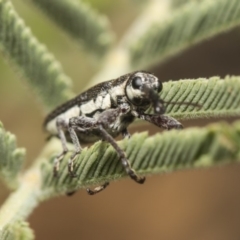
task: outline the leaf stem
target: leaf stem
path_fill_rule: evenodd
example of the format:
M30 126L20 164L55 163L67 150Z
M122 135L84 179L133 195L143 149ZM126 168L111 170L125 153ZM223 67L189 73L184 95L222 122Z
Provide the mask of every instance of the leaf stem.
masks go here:
M39 197L41 192L40 189L41 178L39 169L34 168L27 172L25 174L22 178L20 187L14 192L11 194L3 205L0 210L0 229L2 229L8 224L19 220L26 219L33 210L38 204L40 199Z

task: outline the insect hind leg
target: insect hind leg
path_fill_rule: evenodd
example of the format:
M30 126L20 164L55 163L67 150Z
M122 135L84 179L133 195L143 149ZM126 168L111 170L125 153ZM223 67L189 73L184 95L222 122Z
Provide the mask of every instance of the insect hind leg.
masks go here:
M95 195L95 194L100 192L104 190L109 184L109 182L107 182L102 185L96 187L92 190L88 188L86 189L88 194L91 195Z
M68 152L67 143L64 131L64 128L65 130L67 126L67 122L62 118L57 118L56 123L58 134L59 138L60 138L63 150L60 154L56 156L54 160L54 164L53 173L55 177L57 177L59 170L61 160L62 160L67 153Z
M89 195L94 195L104 190L109 184L109 182L105 182L104 184L96 187L92 190L93 189L87 188L86 190ZM67 196L71 196L75 194L77 192L75 191L71 191L66 193Z

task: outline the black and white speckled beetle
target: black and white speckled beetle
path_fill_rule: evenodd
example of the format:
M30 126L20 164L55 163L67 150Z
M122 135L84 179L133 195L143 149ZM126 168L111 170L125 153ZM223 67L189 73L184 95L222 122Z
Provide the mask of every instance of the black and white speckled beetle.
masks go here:
M97 140L102 139L110 143L118 154L127 173L132 179L138 183L143 184L146 178L137 176L126 157L125 153L117 144L114 138L121 134L125 138L131 138L127 128L134 120L136 117L150 122L165 129L182 128L181 123L171 117L164 115L164 102L160 99L158 94L162 89L162 84L158 78L152 74L145 71L136 71L112 80L100 83L58 107L47 116L44 122L44 127L51 135L59 137L61 141L63 150L55 159L54 164L54 175L56 176L59 170L60 162L68 151L66 141L74 143L75 151L70 158L68 164L69 174L75 178L74 169L74 160L81 151L80 142L93 142ZM99 186L92 190L87 189L88 193L92 195L104 189L109 183ZM155 114L146 114L145 111L151 106L153 107Z

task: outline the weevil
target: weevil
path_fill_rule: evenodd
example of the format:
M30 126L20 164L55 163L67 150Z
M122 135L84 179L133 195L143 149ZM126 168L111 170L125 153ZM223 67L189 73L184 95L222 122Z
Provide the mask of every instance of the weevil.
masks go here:
M160 99L159 94L162 90L163 86L161 81L154 75L145 71L136 71L119 77L115 79L103 82L93 87L61 105L51 112L46 118L44 122L44 128L53 136L60 138L62 146L62 152L55 157L53 171L55 176L57 176L60 166L61 161L68 151L67 142L72 142L75 150L69 159L68 164L68 170L71 177L75 177L74 170L74 161L81 152L81 147L80 143L90 143L99 140L104 140L110 144L116 151L127 174L136 182L140 184L144 184L145 178L138 176L130 164L124 151L119 147L114 138L121 134L125 138L130 138L130 134L127 129L130 124L137 118L147 121L168 130L173 128L178 129L182 129L182 124L172 117L165 115L164 101ZM105 189L108 183L106 183L93 189L87 189L87 192L92 195ZM145 113L151 106L154 110L154 114L149 114Z

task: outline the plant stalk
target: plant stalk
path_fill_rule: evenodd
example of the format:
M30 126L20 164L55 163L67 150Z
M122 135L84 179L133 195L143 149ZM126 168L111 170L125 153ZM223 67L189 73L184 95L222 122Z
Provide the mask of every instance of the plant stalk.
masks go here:
M20 220L26 219L38 204L40 200L40 188L41 178L39 169L35 168L31 168L22 178L20 187L16 191L11 194L3 205L0 210L0 231L8 224Z

